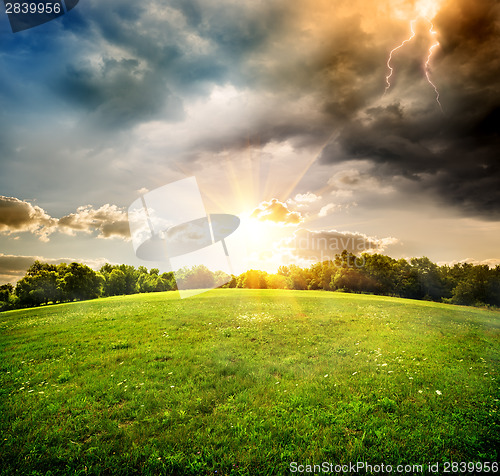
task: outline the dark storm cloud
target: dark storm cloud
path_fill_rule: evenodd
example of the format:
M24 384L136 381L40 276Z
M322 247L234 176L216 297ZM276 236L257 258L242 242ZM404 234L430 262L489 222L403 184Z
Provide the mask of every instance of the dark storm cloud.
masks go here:
M469 0L461 0L449 3L437 17L435 23L441 45L440 51L433 60L436 73L433 78L442 92L441 98L446 116L440 116L436 103L423 100L418 104L408 105L398 101L390 105L366 108L364 117L349 121L342 126L337 143L324 150L322 159L325 163L356 159L367 159L376 163L375 173L385 177L402 176L413 179L419 186L422 192L433 193L439 201L456 206L466 214L479 214L487 218L500 219L500 86L498 79L500 72L500 5L496 1L473 2Z
M247 147L249 138L262 145L272 142L289 141L297 148L318 146L339 127L382 93L386 51L380 48L380 39L371 32L365 32L361 25L362 14L357 10L348 15L336 15L334 10L319 4L314 5L307 1L299 1L288 5L286 11L280 2L275 2L282 9L276 7L261 11L257 31L261 34L251 42L239 41L246 46L243 55L232 60L232 67L238 72L240 81L261 93L266 102L261 108L254 111L252 116L246 118L246 127L243 132L213 138L201 144L200 148L216 151L228 148L240 149ZM319 34L309 25L302 24L302 16L308 17L315 8L324 12L324 16L319 15L320 20L329 24ZM217 50L226 53L234 43L234 36L233 43L219 44Z
M64 80L61 84L61 91L82 107L90 111L93 117L98 119L102 123L111 127L122 127L142 121L156 119L161 115L163 120L180 120L183 116L183 110L181 100L169 92L168 88L157 74L149 70L141 71L139 62L135 59L121 59L105 58L98 67L82 66L72 66L68 68Z
M265 4L222 2L201 3L194 1L153 1L146 3L123 0L109 4L91 1L84 12L87 16L87 30L79 33L83 40L97 47L96 56L101 58L96 62L71 60L62 75L58 72L58 86L66 97L92 112L97 120L102 119L105 125L131 125L145 120L159 118L168 122L183 119L183 103L191 97L207 94L213 85L234 84L247 85L254 73L246 66L249 56L266 42L271 34L276 34L284 11L279 15L276 7Z
M390 104L378 102L383 91L388 50L399 42L381 35L384 24L370 30L363 26L362 19L367 17L362 2L353 2L352 9L341 14L318 5L328 17L328 26L317 35L301 23L303 16L313 19L310 2L256 4L251 2L211 2L173 0L156 4L165 14L157 22L145 6L122 1L119 6L93 7L92 26L104 41L129 55L121 59L104 59L99 69L76 68L67 72L68 94L110 120L131 123L153 117L163 108L171 112L170 121L182 118L182 101L193 95L206 94L211 85L228 83L258 91L269 100L241 125L228 124L225 133L193 143L185 158L196 157L203 152L247 148L249 138L262 145L289 140L296 148L319 145L333 132L339 136L321 155L324 162L360 159L374 161L376 174L384 178L402 176L412 179L422 192L434 194L438 200L457 206L467 214L480 214L494 218L500 213L500 183L498 123L500 106L499 83L499 4L492 0L477 2L470 0L448 1L434 21L440 44L433 57L433 78L440 89L446 116L440 114L430 86L425 80L422 62L429 47L426 22L416 25L417 36L405 51L399 53L394 84L399 97ZM306 98L310 98L306 108L299 104Z
M242 73L248 54L265 41L269 32L274 31L271 22L279 23L279 18L265 13L272 8L265 6L253 7L251 2L239 4L204 3L199 9L200 21L196 21L191 12L196 10L196 2L114 0L110 2L87 0L63 17L38 29L4 38L3 55L0 59L2 70L1 84L9 85L0 91L0 102L9 112L6 127L16 115L41 109L52 113L64 107L64 101L71 107L76 103L89 115L91 122L102 128L129 127L147 120L177 121L183 119L184 103L193 97L207 96L214 84L245 83Z
M62 107L61 98L71 106L76 104L89 115L80 116L80 120L87 118L101 130L129 127L153 119L179 122L184 116L184 106L190 98L207 96L214 85L231 85L267 95L266 105L249 118L248 111L242 110L242 122L247 126L238 128L229 123L226 133L202 143L192 142L192 153L243 147L250 135L263 143L292 139L297 146L311 145L326 139L335 123L363 105L376 88L368 77L376 77L383 58L372 35L363 32L358 15L338 18L329 11L332 28L326 39L318 38L301 24L301 17L312 9L310 2L303 0L294 3L278 0L269 2L233 1L202 2L195 0L152 1L141 3L130 0L107 2L88 0L62 19L63 30L53 26L44 48L27 35L19 43L10 45L13 59L6 68L14 77L30 77L29 71L42 71L35 89L24 91L23 110L29 103L31 111L48 92L53 100L53 107ZM311 95L322 98L315 101L313 121L303 106L293 111L296 102ZM21 100L21 88L14 95ZM50 52L58 51L57 58Z
M194 134L186 149L178 152L178 157L205 160L205 152L247 148L249 141L263 146L268 143L289 141L294 147L319 151L331 133L334 138L321 157L326 164L355 159L373 161L375 173L388 180L400 176L410 177L419 188L470 213L498 217L500 201L499 138L499 4L493 0L449 0L434 21L440 44L432 59L432 76L440 90L446 116L441 115L423 71L421 59L426 50L425 29L412 46L398 55L393 91L382 101L388 52L408 34L409 25L404 21L396 22L376 10L399 2L276 0L270 2L179 0L138 2L134 0L85 1L58 21L51 22L37 33L8 39L0 64L8 89L0 88L0 104L13 113L1 118L2 131L8 139L11 128L25 126L24 111L38 112L37 121L68 115L77 124L87 121L96 128L81 131L82 141L94 145L93 157L111 144L121 144L130 127L155 119L165 122L182 121L192 101L207 98L214 86L233 86L259 104L241 108L240 119L223 124L210 135ZM4 156L13 157L11 144L4 146ZM106 145L99 142L99 133L110 136Z

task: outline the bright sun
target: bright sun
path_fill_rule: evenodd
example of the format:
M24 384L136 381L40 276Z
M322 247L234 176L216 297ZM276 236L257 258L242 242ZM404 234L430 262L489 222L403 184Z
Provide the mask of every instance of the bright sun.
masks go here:
M272 245L274 238L276 225L268 221L262 221L245 214L241 216L241 225L244 231L247 241L252 248L264 248Z

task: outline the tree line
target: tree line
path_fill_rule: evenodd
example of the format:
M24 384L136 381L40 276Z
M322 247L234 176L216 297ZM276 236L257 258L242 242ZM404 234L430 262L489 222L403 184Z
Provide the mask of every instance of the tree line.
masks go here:
M158 269L149 270L143 266L137 267L123 264L119 265L104 264L99 271L95 271L86 265L76 262L69 264L63 263L56 265L35 261L28 269L25 275L15 286L8 284L0 286L0 311L10 309L39 306L45 304L67 302L78 300L86 300L109 296L151 292L158 292L176 289L176 283L172 272L160 274Z
M358 257L345 251L331 260L318 263L304 269L296 265L281 266L275 274L257 270L249 270L238 276L229 276L221 271L213 272L202 265L177 271L175 278L172 272L160 273L158 269L149 270L143 266L105 264L98 272L83 264L77 263L53 265L37 261L27 270L26 274L15 286L8 284L0 286L0 311L17 308L119 295L176 290L178 285L184 289L222 287L231 288L316 290L368 293L465 305L480 305L500 306L500 265L493 269L487 266L462 263L451 266L439 266L427 258L396 259L380 254L364 254Z
M373 294L474 306L500 306L500 265L490 269L487 265L474 265L467 263L460 263L453 266L439 266L426 257L397 260L381 254L364 254L358 257L345 251L333 260L317 263L305 269L295 265L281 266L275 275L256 270L250 270L237 277L233 277L226 287L266 288L283 289L338 291Z

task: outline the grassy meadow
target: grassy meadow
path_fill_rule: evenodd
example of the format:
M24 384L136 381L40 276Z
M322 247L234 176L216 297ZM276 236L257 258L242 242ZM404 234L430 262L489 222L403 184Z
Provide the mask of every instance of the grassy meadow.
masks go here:
M134 295L0 313L0 426L0 474L40 475L71 474L273 475L290 474L290 463L309 464L357 462L400 464L457 461L497 461L500 444L499 397L500 313L481 309L377 296L311 291L220 289L180 301L177 292Z

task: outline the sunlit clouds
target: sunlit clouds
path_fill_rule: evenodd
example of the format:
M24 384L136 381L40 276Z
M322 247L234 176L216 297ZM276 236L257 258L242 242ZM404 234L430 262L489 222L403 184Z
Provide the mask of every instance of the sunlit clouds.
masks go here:
M12 197L0 197L0 234L11 235L22 233L31 233L37 236L43 241L48 242L51 234L57 231L69 235L74 236L79 232L88 234L95 233L97 238L116 238L129 239L129 229L127 215L115 205L106 204L97 209L89 205L79 207L76 212L58 219L50 216L41 208L28 202Z

